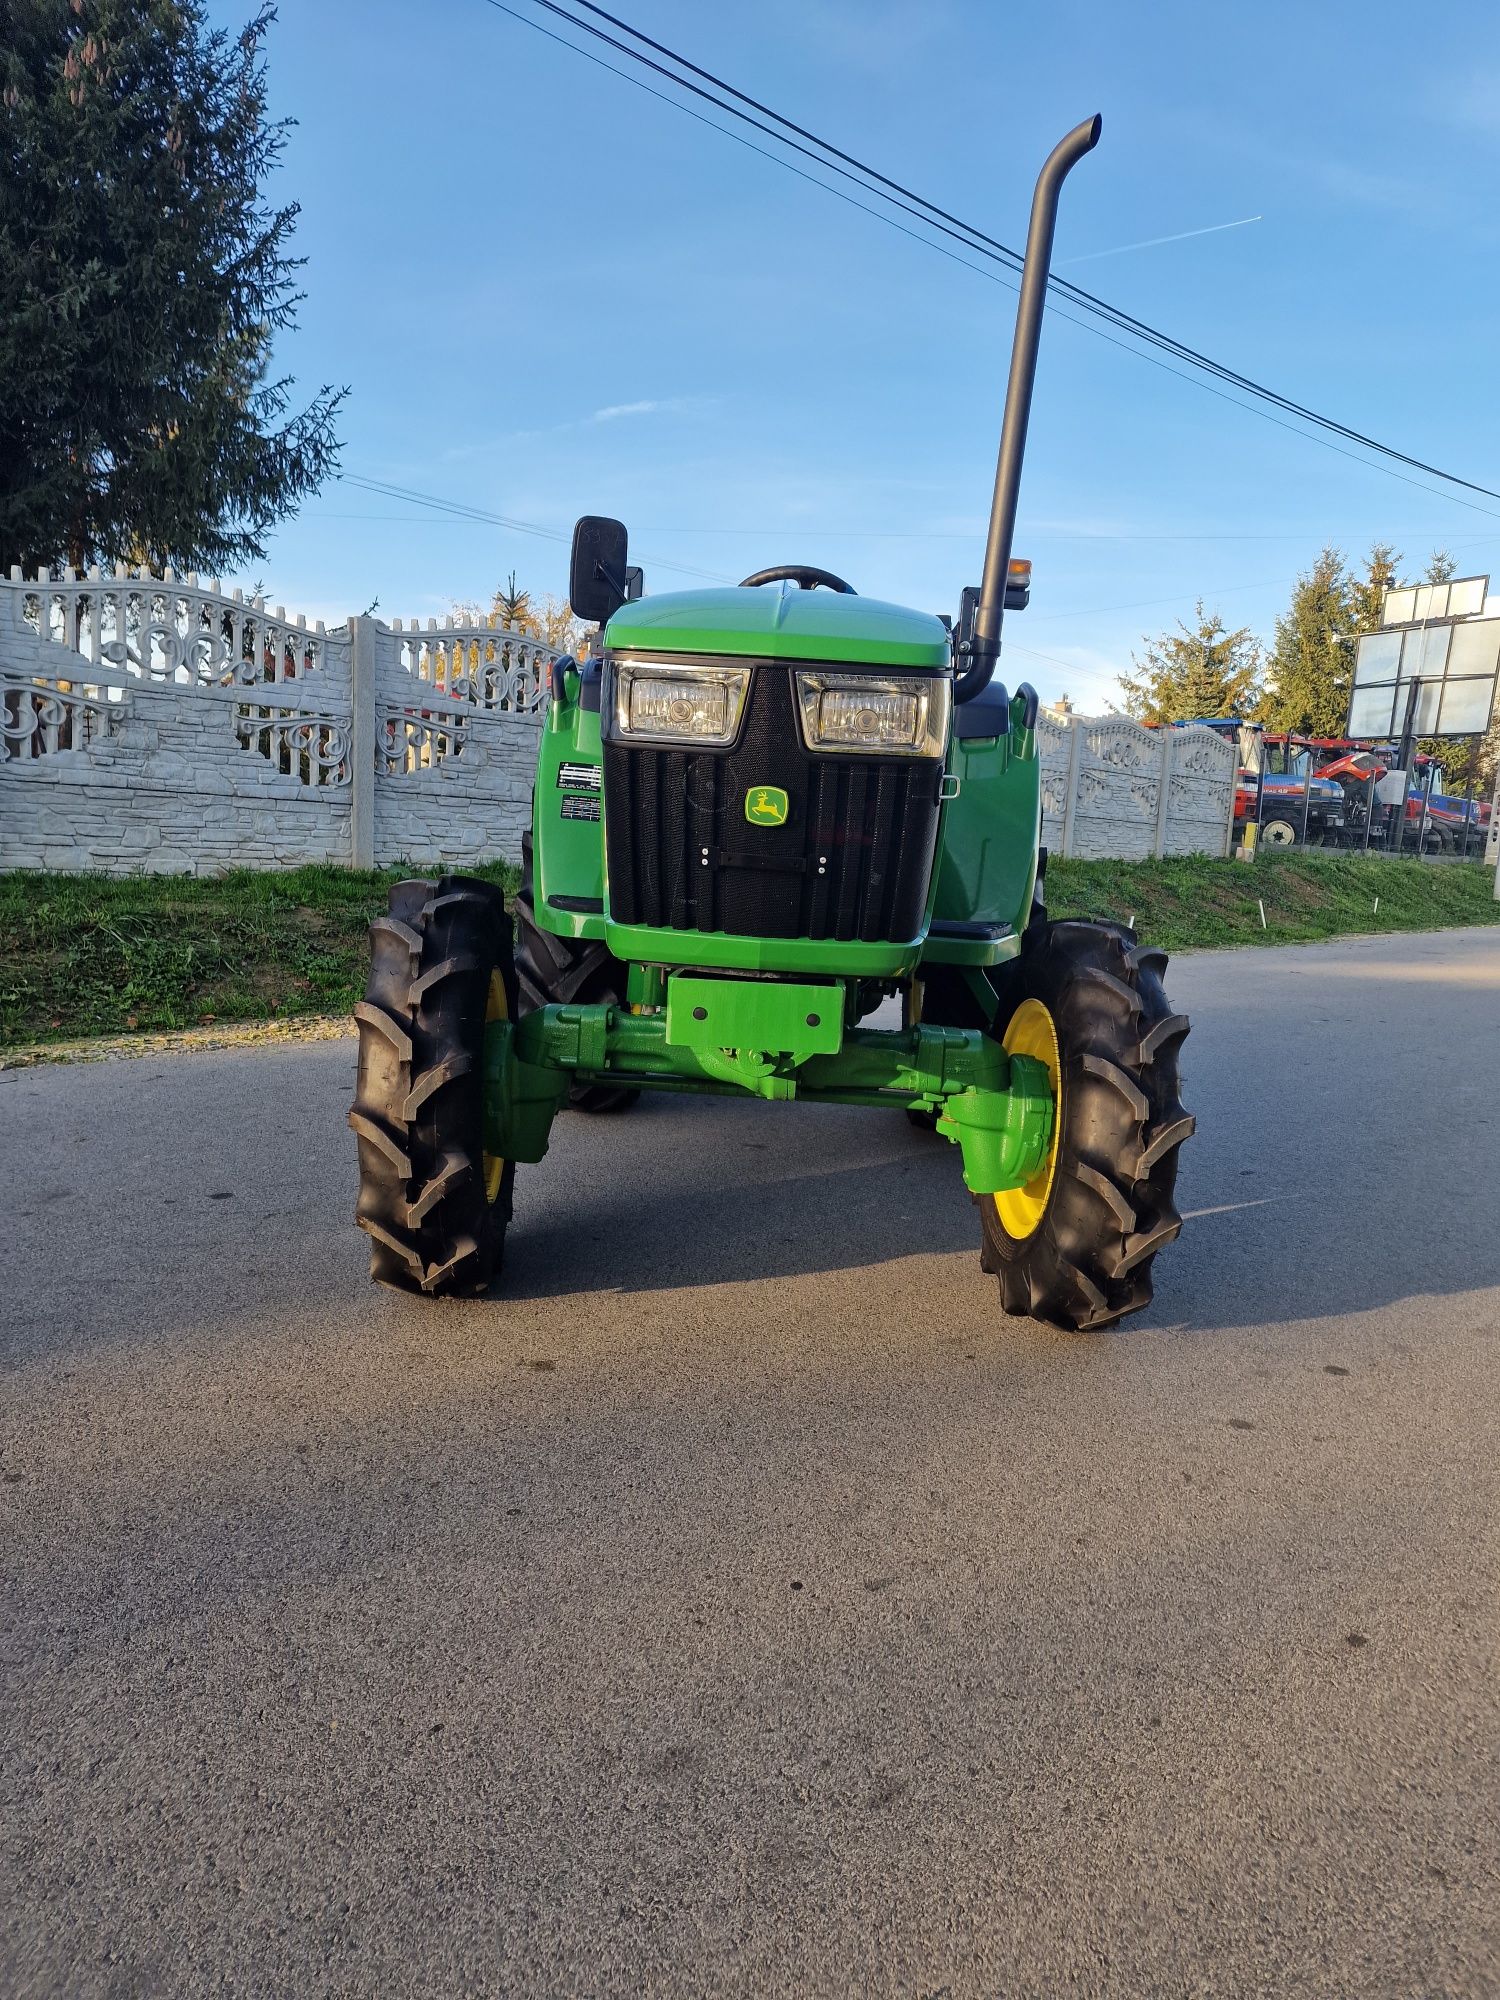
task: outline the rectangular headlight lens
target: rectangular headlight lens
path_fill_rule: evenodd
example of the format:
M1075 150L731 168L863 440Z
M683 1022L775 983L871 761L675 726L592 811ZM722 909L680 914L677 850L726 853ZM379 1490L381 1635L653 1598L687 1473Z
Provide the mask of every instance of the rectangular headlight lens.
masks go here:
M614 669L614 723L619 734L657 742L688 742L721 747L734 741L744 703L751 670L747 667L680 667L666 664L617 662Z
M807 748L871 754L940 757L945 751L951 689L948 679L917 676L877 677L799 671L796 676L797 696Z

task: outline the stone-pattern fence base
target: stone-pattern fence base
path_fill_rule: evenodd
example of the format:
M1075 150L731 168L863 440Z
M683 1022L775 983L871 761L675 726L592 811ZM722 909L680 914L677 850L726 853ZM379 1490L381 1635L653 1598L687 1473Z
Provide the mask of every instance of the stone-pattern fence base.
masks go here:
M332 630L200 580L117 569L0 581L0 867L216 874L230 867L332 862L363 866L439 858L457 865L518 854L525 829L552 652L529 637L493 624L353 618Z

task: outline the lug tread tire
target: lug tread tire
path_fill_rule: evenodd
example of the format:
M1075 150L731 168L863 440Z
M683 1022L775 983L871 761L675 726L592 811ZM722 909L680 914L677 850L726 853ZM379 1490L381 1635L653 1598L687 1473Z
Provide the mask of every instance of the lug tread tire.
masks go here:
M523 834L521 881L513 903L516 929L515 959L520 1012L529 1012L548 1004L601 1003L623 1004L625 993L625 968L600 941L570 940L540 928L535 917L532 832ZM636 1104L641 1092L607 1085L574 1083L566 1098L569 1108L595 1114L616 1114Z
M1027 1239L1013 1239L1001 1228L994 1199L976 1196L982 1227L981 1265L998 1279L1002 1309L1076 1331L1098 1330L1151 1303L1153 1259L1182 1229L1174 1198L1179 1150L1195 1125L1179 1099L1178 1053L1190 1023L1168 1006L1162 982L1167 956L1153 947L1142 947L1124 926L1065 921L1046 925L1016 960L995 975L1001 1002L995 1030L1000 1034L1022 1000L1033 997L1046 1006L1057 1028L1063 1072L1063 1121L1052 1196L1037 1228Z
M1164 1046L1180 1044L1190 1031L1190 1020L1184 1015L1167 1015L1153 1024L1149 1031L1141 1037L1137 1061L1141 1064L1148 1064L1155 1060L1157 1054Z
M412 1042L405 1023L396 1020L381 1008L367 1001L357 1002L354 1012L356 1023L365 1024L389 1041L396 1053L397 1060L409 1062L412 1054Z
M512 1016L518 1010L510 918L499 890L473 877L397 883L391 894L389 913L371 925L371 963L366 998L355 1008L360 1041L355 1101L348 1118L359 1140L359 1184L355 1219L371 1240L371 1277L390 1287L429 1294L476 1295L485 1291L501 1267L506 1226L510 1218L514 1167L507 1162L495 1203L487 1201L483 1166L483 1100L477 1077L492 973L500 972Z
M449 1057L429 1070L416 1081L404 1104L403 1115L409 1124L431 1096L451 1082L474 1070L474 1057L466 1051Z
M1185 1114L1165 1125L1153 1126L1149 1144L1143 1150L1138 1161L1137 1176L1144 1178L1165 1154L1185 1142L1196 1131L1196 1120L1192 1114Z
M1118 1062L1086 1052L1079 1060L1079 1065L1083 1071L1118 1092L1137 1119L1144 1123L1149 1114L1149 1101Z
M408 924L388 915L374 919L370 930L388 934L399 942L405 944L413 958L421 952L421 934Z

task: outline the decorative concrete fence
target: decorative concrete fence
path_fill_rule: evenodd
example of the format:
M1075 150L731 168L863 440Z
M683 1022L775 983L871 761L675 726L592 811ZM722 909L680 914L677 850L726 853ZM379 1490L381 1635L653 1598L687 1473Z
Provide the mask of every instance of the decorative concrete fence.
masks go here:
M1194 853L1222 856L1230 852L1238 747L1203 727L1147 729L1126 717L1039 719L1038 728L1042 767L1043 841L1052 853L1064 856L1134 859Z
M0 866L214 874L236 865L262 867L316 861L368 866L411 859L461 863L520 854L552 651L518 632L484 623L391 621L360 615L331 630L199 580L116 569L0 582Z
M314 861L368 866L407 860L463 863L520 853L553 652L532 639L492 624L384 621L360 615L331 630L198 580L117 569L0 582L0 867L209 873ZM1059 855L1134 857L1229 850L1237 751L1209 729L1149 731L1124 718L1040 720L1045 842Z

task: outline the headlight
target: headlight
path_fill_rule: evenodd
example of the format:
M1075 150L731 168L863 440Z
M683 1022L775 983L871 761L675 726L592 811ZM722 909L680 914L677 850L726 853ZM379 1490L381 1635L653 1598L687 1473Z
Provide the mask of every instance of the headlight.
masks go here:
M688 742L717 747L729 746L736 735L748 688L751 668L618 662L614 665L613 718L617 733L643 741Z
M952 686L947 678L911 676L881 677L797 671L797 695L806 747L867 754L941 757L945 751Z

